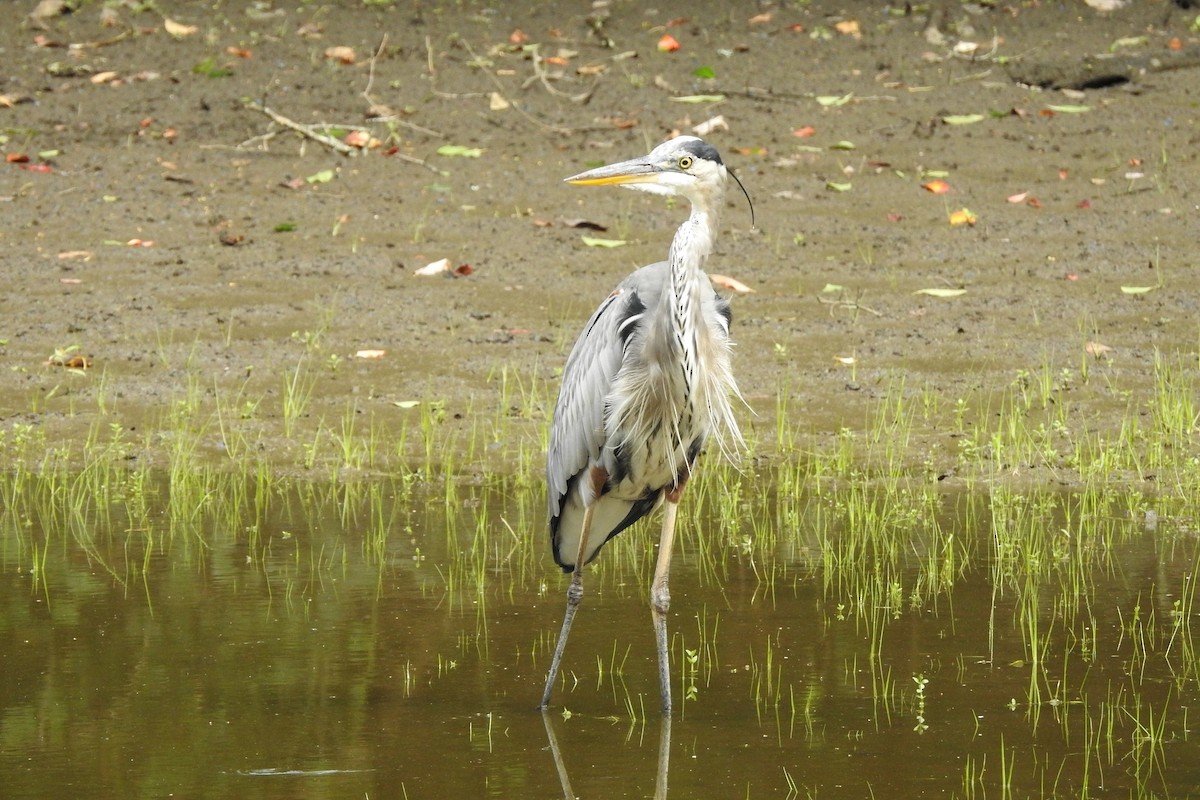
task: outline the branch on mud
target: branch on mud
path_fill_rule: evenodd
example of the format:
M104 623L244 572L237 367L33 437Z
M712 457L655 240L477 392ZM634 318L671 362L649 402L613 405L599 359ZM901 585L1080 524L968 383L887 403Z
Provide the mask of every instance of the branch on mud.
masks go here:
M552 124L544 121L514 103L510 106L522 117L544 131L564 135L568 135L604 128L592 126L578 127L567 127ZM488 97L487 93L447 93L436 88L436 70L431 39L427 36L425 40L427 55L427 65L432 91L436 96L446 99L459 99L471 97ZM505 86L492 74L484 69L484 74L488 77L502 96L505 94ZM481 60L465 40L459 39L459 43L476 62ZM579 100L556 91L551 91L552 95L566 96L579 103L590 97L591 89L585 96L581 95ZM538 56L534 53L535 71L537 70L536 63Z
M564 98L576 103L586 104L591 98L596 88L597 82L593 82L592 86L585 91L575 95L560 91L551 85L550 81L553 76L542 67L542 58L538 52L538 46L534 44L531 48L532 63L535 76L526 81L525 87L535 81L540 82L547 92L554 96ZM560 73L557 77L561 77Z
M316 128L328 128L326 124L315 126L301 124L276 112L258 101L250 100L245 103L247 107L263 113L275 122L346 156L354 156L358 154L359 150L327 134L319 132Z
M255 100L246 100L246 106L267 115L274 122L307 138L349 157L355 156L365 151L347 144L339 139L321 132L320 129L336 127L354 131L363 131L367 129L357 125L340 125L334 126L324 122L319 125L304 125L287 117ZM422 159L402 153L391 153L390 157L425 168L436 175L445 175L446 173ZM260 139L264 141L273 137L275 133L267 133L250 140Z
M367 84L361 94L368 104L368 111L371 120L390 122L416 132L439 139L445 139L444 135L439 132L401 119L400 114L384 104L379 102L371 95L374 79L375 67L377 60L384 50L388 38L385 33L379 46L368 62L368 77Z

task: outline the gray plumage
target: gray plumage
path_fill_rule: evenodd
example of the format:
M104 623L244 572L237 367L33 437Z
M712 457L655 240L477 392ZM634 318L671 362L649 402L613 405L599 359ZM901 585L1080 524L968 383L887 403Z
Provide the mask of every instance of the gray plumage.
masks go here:
M671 710L664 618L670 601L667 585L676 507L696 459L711 436L726 453L742 442L731 405L738 392L730 367L729 304L717 295L703 269L716 239L727 174L716 148L694 137L680 137L657 146L646 156L582 173L566 180L579 185L613 185L688 198L692 211L675 234L667 260L640 269L624 279L591 316L567 360L551 430L547 466L548 504L552 548L556 564L573 573L562 630L548 676L542 707L548 704L573 615L582 597L582 566L595 558L605 542L667 501L651 600L659 648L660 679L664 712Z

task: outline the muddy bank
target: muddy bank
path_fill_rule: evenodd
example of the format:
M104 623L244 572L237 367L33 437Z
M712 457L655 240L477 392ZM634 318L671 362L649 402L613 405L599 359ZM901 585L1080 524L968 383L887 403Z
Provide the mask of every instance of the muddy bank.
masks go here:
M122 426L144 442L137 458L163 459L163 431L205 425L203 455L225 458L217 416L239 432L249 451L286 469L308 467L303 446L350 414L389 443L431 403L458 448L487 420L507 418L526 445L538 444L565 352L594 305L634 266L660 259L683 212L651 197L562 185L561 179L592 163L623 159L718 115L726 122L708 134L754 197L755 228L742 198L732 193L712 270L738 278L756 291L734 298L738 376L755 414L746 418L768 450L778 397L789 397L790 422L819 445L842 427L862 428L866 407L899 385L986 420L991 398L1025 376L1050 373L1070 387L1071 424L1090 431L1116 430L1151 401L1156 353L1194 363L1198 336L1192 274L1197 212L1195 69L1145 70L1119 85L1067 94L1019 84L1012 76L1040 64L1078 64L1110 51L1141 59L1193 50L1192 13L1155 1L1102 16L1080 3L952 7L937 23L882 6L815 4L733 13L718 4L614 5L603 19L553 4L508 5L224 3L159 3L170 21L196 30L171 36L159 14L118 8L115 26L102 25L100 4L0 32L3 149L0 278L0 418L7 429L30 424L51 443L81 446L91 430ZM381 146L349 158L270 119L246 103L256 99L299 125L358 125ZM578 218L629 244L616 250L584 246ZM470 275L427 278L413 273L441 257ZM371 467L391 470L406 456L382 446ZM938 447L938 416L912 447ZM445 144L482 150L477 158L438 154ZM667 32L681 44L673 53L656 49ZM922 187L935 179L949 186L943 195ZM950 224L966 208L974 224ZM947 298L921 290L966 290Z

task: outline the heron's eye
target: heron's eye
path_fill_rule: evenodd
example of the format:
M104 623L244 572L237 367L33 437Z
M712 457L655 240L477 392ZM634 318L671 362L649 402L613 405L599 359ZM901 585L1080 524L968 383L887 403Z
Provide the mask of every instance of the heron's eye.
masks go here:
M688 170L692 167L693 163L693 157L685 155L680 157L678 161L678 165L680 169L684 170Z

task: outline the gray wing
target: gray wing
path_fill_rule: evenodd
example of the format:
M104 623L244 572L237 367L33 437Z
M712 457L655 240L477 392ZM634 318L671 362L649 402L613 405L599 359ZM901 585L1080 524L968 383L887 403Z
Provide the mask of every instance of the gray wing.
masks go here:
M574 345L564 369L560 393L555 409L547 458L548 508L552 526L556 523L572 480L591 463L598 461L605 442L605 403L624 357L624 344L632 330L639 324L646 309L655 307L667 275L666 262L660 262L636 271L623 280L595 311Z

